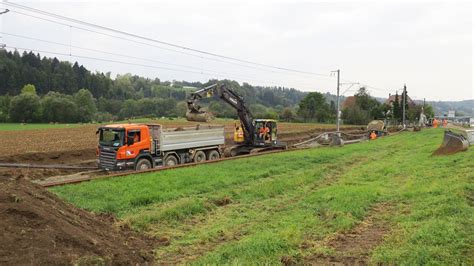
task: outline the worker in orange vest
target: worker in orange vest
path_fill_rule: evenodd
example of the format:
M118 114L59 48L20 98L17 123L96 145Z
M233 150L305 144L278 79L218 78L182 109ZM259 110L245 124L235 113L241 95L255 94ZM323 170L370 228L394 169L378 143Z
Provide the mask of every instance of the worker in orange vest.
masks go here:
M447 125L447 119L444 119L443 122L443 127L446 127Z
M438 126L438 121L435 117L433 121L433 128L437 128Z
M371 131L373 132L370 134L370 138L371 140L375 140L377 137L377 133L376 135L375 131Z

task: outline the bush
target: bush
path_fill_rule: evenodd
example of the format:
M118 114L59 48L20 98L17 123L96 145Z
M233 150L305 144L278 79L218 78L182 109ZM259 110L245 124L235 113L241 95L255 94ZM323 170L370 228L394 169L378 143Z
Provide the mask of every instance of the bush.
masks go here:
M91 122L97 110L95 103L95 100L89 90L85 89L80 89L73 97L75 103L76 103L78 110L78 115L77 117L78 121L83 122Z
M72 123L81 121L79 109L76 103L74 102L72 97L56 92L50 92L45 95L41 101L41 104L43 112L43 122L51 122Z
M14 97L13 97L10 103L9 112L11 121L16 122L35 122L40 121L41 117L41 111L40 98L36 94L30 93L23 93L19 95Z
M94 120L100 123L104 122L108 122L113 121L118 119L118 117L114 116L111 114L107 112L99 112L95 114L95 116Z

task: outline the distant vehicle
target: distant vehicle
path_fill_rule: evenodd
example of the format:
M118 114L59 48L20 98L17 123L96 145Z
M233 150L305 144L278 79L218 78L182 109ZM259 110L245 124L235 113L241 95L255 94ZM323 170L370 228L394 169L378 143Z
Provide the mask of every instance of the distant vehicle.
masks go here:
M223 153L223 146L225 142L224 127L220 126L200 126L185 128L164 129L160 124L111 124L99 128L97 132L99 136L99 142L97 150L99 168L106 170L120 170L127 169L144 170L164 166L172 166L192 162L199 162L219 159Z

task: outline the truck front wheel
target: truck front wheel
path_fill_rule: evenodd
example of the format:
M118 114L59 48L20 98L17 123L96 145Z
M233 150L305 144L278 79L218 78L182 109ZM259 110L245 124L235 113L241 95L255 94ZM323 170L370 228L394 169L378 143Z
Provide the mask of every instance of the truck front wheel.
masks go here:
M141 159L137 162L136 167L135 169L141 171L139 170L144 170L151 169L152 166L149 160L144 158L142 159Z

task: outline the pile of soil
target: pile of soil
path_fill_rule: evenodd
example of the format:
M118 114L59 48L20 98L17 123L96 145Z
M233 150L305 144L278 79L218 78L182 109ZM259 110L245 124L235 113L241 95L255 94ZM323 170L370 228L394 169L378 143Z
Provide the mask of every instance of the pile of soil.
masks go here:
M82 171L80 170L58 169L40 169L30 168L32 169L26 168L0 168L0 178L8 178L12 177L15 178L23 178L31 180L40 180L44 179L48 177L60 176L72 174Z
M152 251L154 240L145 236L140 235L125 227L114 226L116 220L111 216L102 215L98 216L65 203L53 194L23 178L17 179L0 178L0 230L1 234L0 243L0 264L16 265L31 264L122 264L131 265L151 263L153 258Z
M96 156L96 152L95 148L93 149L87 149L75 150L63 151L27 153L5 156L0 156L0 162L7 163L23 163L46 164L74 164L89 165L95 163Z
M96 167L96 153L95 149L84 149L82 150L60 151L51 152L29 153L6 156L0 156L0 163L19 163L26 164L26 163L42 165L66 165L87 166ZM29 168L8 168L0 167L0 178L16 177L23 177L30 180L43 179L49 177L66 175L81 172L86 170L74 169L51 169Z

